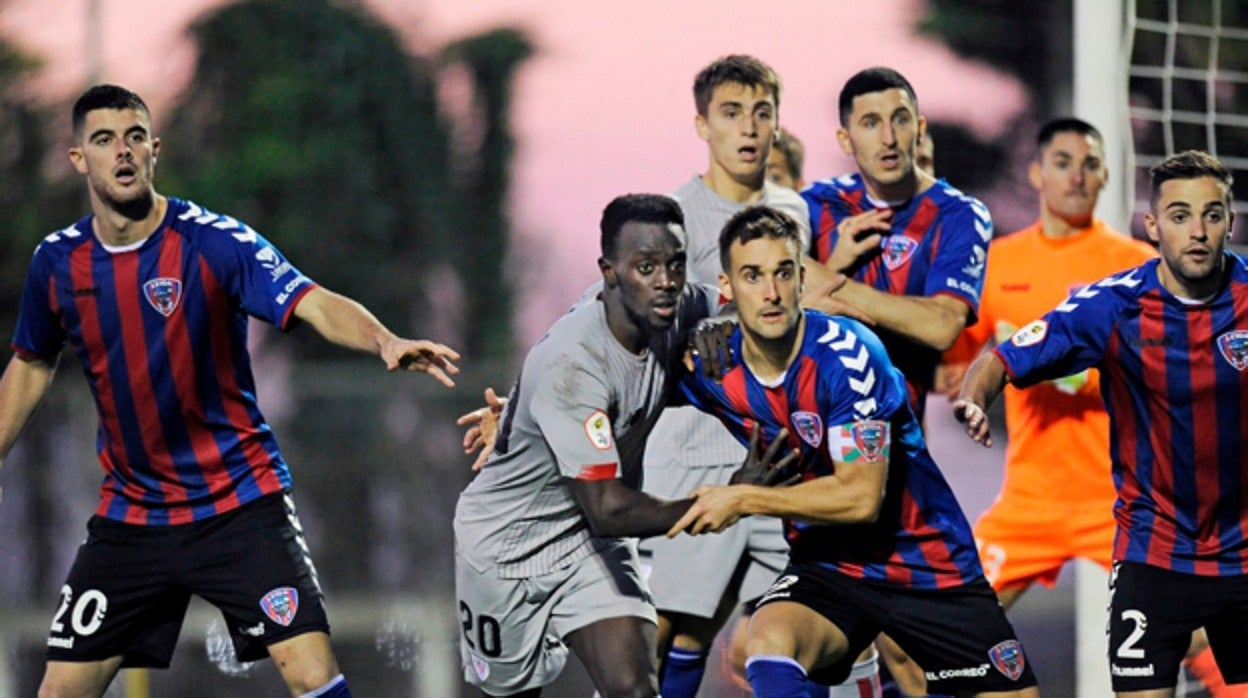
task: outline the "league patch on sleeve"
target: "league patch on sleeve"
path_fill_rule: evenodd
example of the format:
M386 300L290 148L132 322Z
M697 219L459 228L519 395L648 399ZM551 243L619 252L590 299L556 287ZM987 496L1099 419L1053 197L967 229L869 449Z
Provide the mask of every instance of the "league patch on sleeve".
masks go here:
M862 460L869 462L879 462L887 459L891 440L891 426L886 420L863 420L830 428L828 432L828 444L829 454L835 461L848 462Z
M1047 333L1047 323L1042 319L1038 319L1025 326L1013 335L1010 340L1012 344L1018 347L1026 347L1034 345L1042 341L1045 337Z
M610 420L604 412L596 410L585 420L584 425L585 432L591 444L598 450L609 450L612 446L612 430Z

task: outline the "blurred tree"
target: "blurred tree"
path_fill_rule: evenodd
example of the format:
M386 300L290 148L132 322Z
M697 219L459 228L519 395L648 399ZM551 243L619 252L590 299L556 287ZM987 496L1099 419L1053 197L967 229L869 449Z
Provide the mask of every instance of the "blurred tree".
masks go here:
M35 99L34 83L42 61L0 37L0 178L5 183L0 189L0 311L0 331L11 334L16 324L22 291L32 253L42 238L81 215L84 197L77 178L62 179L48 173L67 170L48 166L50 157L65 163L63 152L52 145L69 139L53 136L53 130L68 126L68 119L58 120L49 108ZM50 463L71 466L57 460L58 448L74 432L73 388L67 389L60 380L24 432L12 459L18 462L6 479L13 486L9 512L21 512L21 517L9 524L17 534L9 538L25 570L17 588L3 590L11 603L19 604L32 598L43 598L60 584L64 570L59 554L72 539L61 540L68 517L73 516L74 534L81 534L80 512L66 513L72 503L65 501L63 484L87 473L72 473L45 466Z
M926 10L918 24L918 32L940 39L961 56L981 62L1008 73L1027 86L1035 108L1047 114L1066 112L1070 110L1071 32L1072 3L1047 0L926 0Z
M209 208L237 215L276 243L299 267L326 286L359 298L398 331L407 331L423 304L421 280L446 250L437 242L446 228L440 202L457 200L448 187L448 135L437 108L433 68L426 62L408 55L394 31L357 8L322 0L293 3L276 0L260 0L230 5L203 16L188 30L199 51L195 72L166 128L157 128L167 140L161 167L162 190L172 193L182 192ZM300 349L311 354L335 351L318 342L305 342Z
M987 140L970 131L952 124L931 124L936 140L938 174L982 199L993 212L997 235L1012 231L1034 220L1034 193L1025 177L1024 163L1031 158L1035 133L1042 122L1071 110L1072 37L1071 32L1072 3L1047 0L927 0L916 26L919 33L938 39L962 57L1004 72L1024 85L1030 102L996 139Z
M453 63L462 63L468 68L475 84L474 105L482 130L478 153L461 184L465 199L475 203L461 210L462 227L468 234L456 238L462 261L471 267L474 292L466 297L466 317L483 319L481 330L469 344L470 351L494 347L493 356L505 356L502 350L510 347L510 322L512 306L503 267L504 240L496 237L509 229L506 205L511 179L511 166L514 144L509 123L511 89L515 71L533 52L533 46L523 33L510 29L501 29L456 41L444 51L444 60Z
M477 360L511 356L510 291L502 266L511 233L506 209L512 149L508 118L511 79L517 65L532 51L521 33L503 29L456 43L448 62L464 61L475 80L474 98L482 120L484 138L467 152L453 147L451 126L438 104L439 60L410 56L400 37L354 2L250 0L207 13L189 29L199 51L195 73L171 119L162 171L163 188L172 193L184 190L204 206L237 214L281 247L306 273L330 287L361 299L396 329L423 328L434 318L462 333L460 349ZM440 269L454 269L461 289L447 289ZM314 354L328 351L322 343L306 342L301 350Z

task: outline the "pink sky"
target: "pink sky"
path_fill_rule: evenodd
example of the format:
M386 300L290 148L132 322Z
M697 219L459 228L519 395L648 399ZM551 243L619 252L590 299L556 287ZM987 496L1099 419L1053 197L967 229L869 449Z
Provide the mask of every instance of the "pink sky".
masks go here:
M985 66L964 63L938 42L916 36L912 29L922 5L918 0L800 0L765 4L728 0L635 0L628 2L485 0L369 0L366 4L408 36L413 51L425 51L465 34L507 24L528 30L539 50L519 76L514 115L517 146L512 205L517 241L527 251L517 266L517 278L526 288L524 307L516 321L522 345L527 345L596 275L597 221L602 208L614 195L631 191L671 192L706 165L705 145L694 135L691 85L694 74L713 58L729 53L751 53L769 62L785 81L779 121L807 144L807 180L840 173L853 166L835 144L835 97L845 79L864 66L886 63L907 75L917 90L921 109L929 118L962 123L986 136L993 135L1024 106L1024 91L1014 80ZM188 22L208 8L225 4L222 0L98 0L102 43L99 79L124 84L144 95L155 109L158 128L163 106L181 87L194 59L183 37ZM43 83L49 95L64 99L77 93L90 77L87 43L87 0L7 0L0 15L0 31L47 60Z

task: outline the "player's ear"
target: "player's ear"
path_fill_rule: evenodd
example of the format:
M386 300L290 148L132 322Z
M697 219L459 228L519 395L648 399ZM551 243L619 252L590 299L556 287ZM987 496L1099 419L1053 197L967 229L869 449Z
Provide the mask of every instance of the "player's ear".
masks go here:
M842 127L837 129L836 136L838 143L845 155L853 157L854 153L853 145L846 128Z
M1158 230L1157 217L1150 211L1144 214L1143 219L1147 235L1150 240L1155 243L1160 243L1160 234Z
M87 174L87 167L85 161L85 156L82 147L75 146L68 149L67 154L73 166L78 173L83 175Z
M614 288L618 283L618 278L617 273L610 261L601 256L598 260L598 265L603 277L604 286L608 288Z
M1041 163L1037 160L1033 159L1030 164L1028 170L1028 175L1029 181L1033 188L1039 191L1042 187L1042 168Z
M728 302L733 301L733 294L731 284L728 275L721 271L718 276L720 293L723 299Z
M700 114L695 114L695 129L699 138L704 141L709 141L710 137L710 130L706 118Z

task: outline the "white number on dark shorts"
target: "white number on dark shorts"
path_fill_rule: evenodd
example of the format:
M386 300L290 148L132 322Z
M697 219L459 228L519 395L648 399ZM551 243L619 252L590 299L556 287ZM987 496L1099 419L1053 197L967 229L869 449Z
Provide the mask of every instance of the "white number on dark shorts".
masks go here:
M52 621L51 630L53 634L62 634L65 629L63 618L68 611L70 615L69 619L74 633L81 636L91 635L99 629L104 619L108 605L107 597L100 591L94 589L84 592L75 603L73 591L67 584L61 588L61 601Z

